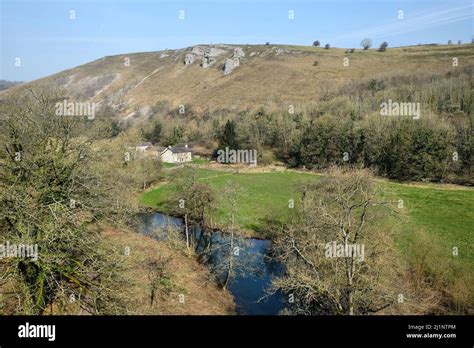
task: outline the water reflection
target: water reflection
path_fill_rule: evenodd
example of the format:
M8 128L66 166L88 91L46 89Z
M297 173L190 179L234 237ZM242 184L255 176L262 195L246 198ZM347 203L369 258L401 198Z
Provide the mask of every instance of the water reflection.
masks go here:
M284 269L282 265L268 257L268 252L271 245L270 241L251 238L231 237L229 233L215 232L205 232L198 228L190 228L191 242L199 256L199 260L210 268L222 286L226 285L232 294L237 307L237 313L247 315L274 315L279 313L284 307L283 297L281 293L276 293L267 297L265 290L270 286L272 277L282 275ZM157 213L139 215L138 230L142 233L151 237L159 239L167 238L166 231L173 228L184 232L184 224L182 219Z

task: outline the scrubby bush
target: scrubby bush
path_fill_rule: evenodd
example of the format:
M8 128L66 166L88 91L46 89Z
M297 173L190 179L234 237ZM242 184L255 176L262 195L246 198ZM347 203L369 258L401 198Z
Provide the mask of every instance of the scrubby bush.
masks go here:
M366 50L372 46L372 40L370 38L366 38L361 41L361 46L362 46L364 50Z
M388 44L385 40L380 46L379 48L379 52L385 52L387 47L388 47Z
M358 164L376 169L379 175L386 176L393 179L416 181L417 180L433 180L438 181L446 179L448 173L455 171L457 167L452 158L455 131L447 123L437 119L425 119L415 120L410 118L376 119L382 116L375 116L370 121L358 122L351 118L339 119L327 116L312 121L301 134L299 141L295 142L289 151L289 164L293 166L304 166L308 168L321 169L334 165ZM460 148L463 155L471 150Z
M290 163L296 166L300 166L304 165L308 168L313 168L318 169L325 168L333 164L343 164L346 162L352 162L356 159L353 157L354 151L354 146L357 142L357 137L351 131L351 124L348 122L342 122L331 117L322 117L308 124L301 136L300 141L296 142L290 150ZM346 153L347 161L344 155Z
M414 181L427 179L434 180L443 180L448 172L452 150L453 133L446 125L435 120L423 119L417 120L405 119L390 120L384 130L384 134L380 143L379 158L376 159L377 166L380 174L388 176L389 178Z

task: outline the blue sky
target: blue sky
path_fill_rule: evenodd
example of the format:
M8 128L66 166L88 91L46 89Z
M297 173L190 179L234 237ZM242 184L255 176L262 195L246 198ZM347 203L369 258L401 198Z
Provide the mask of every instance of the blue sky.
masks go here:
M225 43L252 44L273 43L310 45L315 39L336 47L360 47L360 41L365 37L372 38L375 47L385 40L391 47L426 43L445 43L449 40L470 42L473 34L473 0L432 1L428 0L334 0L330 1L310 0L148 0L81 0L77 1L59 0L0 0L1 25L0 30L0 79L29 81L109 55L186 47L201 43ZM294 11L294 19L289 19L289 11ZM16 58L20 58L21 66L15 66ZM399 10L403 11L403 19L398 18ZM184 20L178 17L184 9ZM75 18L71 19L70 11L74 11Z

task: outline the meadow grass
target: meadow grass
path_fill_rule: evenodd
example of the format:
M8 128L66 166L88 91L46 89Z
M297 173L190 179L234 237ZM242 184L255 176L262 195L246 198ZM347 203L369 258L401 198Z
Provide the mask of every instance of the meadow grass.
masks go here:
M291 211L288 206L290 198L296 200L295 188L298 183L318 179L315 175L287 171L270 173L258 173L254 174L246 173L236 174L218 171L202 169L196 169L197 179L208 184L215 190L217 198L216 207L212 214L213 222L218 226L225 226L229 220L230 206L222 194L227 183L237 189L238 203L234 221L244 230L258 232L263 228L268 220L275 220L284 221ZM146 192L141 198L141 202L148 206L166 211L166 202L176 189L175 185L171 182L156 189Z
M415 273L433 287L438 289L447 296L448 306L461 313L472 310L474 298L472 291L474 268L474 256L472 249L474 242L473 224L474 218L474 191L470 189L446 189L435 187L414 187L401 184L387 183L384 186L389 196L403 200L406 217L395 235L395 242L402 255Z
M403 199L404 208L408 211L408 221L402 225L400 241L403 245L409 244L420 233L427 233L431 239L444 249L452 256L452 248L456 246L459 250L459 258L468 260L472 263L474 259L474 254L468 250L474 245L473 223L474 219L474 189L446 189L431 187L415 187L407 185L392 183L385 183L384 187L389 195L397 199Z
M474 218L474 190L467 188L426 184L412 185L383 181L379 182L384 198L393 201L396 209L399 198L403 200L403 207L400 211L400 228L396 229L395 241L398 248L405 259L412 264L422 261L425 269L434 274L441 283L464 291L472 282L471 274L474 270L474 256L471 249L474 244L473 224ZM203 169L196 169L196 174L199 181L209 184L216 192L217 202L211 216L214 226L227 226L229 219L230 206L222 193L227 183L238 189L238 201L235 219L241 230L258 237L265 237L264 229L268 221L285 221L292 212L288 205L291 198L297 202L296 185L306 181L316 181L321 177L313 174L289 171L262 173L235 173ZM175 185L171 181L157 188L144 193L140 199L143 204L166 212L166 201L174 193ZM453 255L453 247L458 248L458 256Z

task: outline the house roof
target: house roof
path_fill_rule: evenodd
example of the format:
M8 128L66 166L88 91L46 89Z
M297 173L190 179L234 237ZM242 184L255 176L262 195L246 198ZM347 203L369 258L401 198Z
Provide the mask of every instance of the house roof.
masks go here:
M173 153L184 153L191 152L191 150L188 146L187 148L184 144L183 146L177 145L178 146L163 148L164 149L160 152L163 152L168 149Z
M188 148L184 147L172 147L171 150L174 153L183 153L190 152L192 151Z

